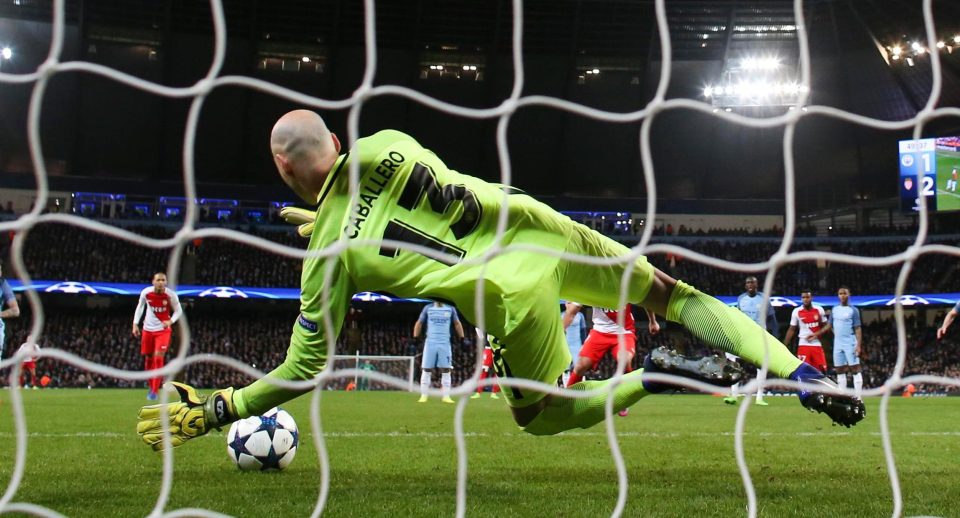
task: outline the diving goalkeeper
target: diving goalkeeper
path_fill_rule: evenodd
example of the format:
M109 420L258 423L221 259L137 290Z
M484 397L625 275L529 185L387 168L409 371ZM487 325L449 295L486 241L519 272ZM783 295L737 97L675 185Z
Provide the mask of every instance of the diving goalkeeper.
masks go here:
M340 142L316 112L297 110L283 115L272 128L270 149L282 180L317 211L286 211L287 218L300 224L299 233L309 237L308 251L322 250L342 239L351 245L335 257L305 257L302 277L301 312L294 323L285 361L266 377L285 380L310 380L326 366L329 351L323 315L328 315L338 335L353 293L372 291L451 302L469 319L484 311L486 330L491 336L499 379L522 378L554 385L571 361L556 303L559 298L597 307L617 307L627 261L604 265L578 263L555 256L561 252L597 258L623 258L630 249L562 215L525 194L448 169L441 159L404 133L388 129L358 140L355 148L341 155ZM739 311L652 267L642 255L634 261L627 286L627 300L683 325L703 342L760 366L768 345L771 374L823 386L824 393L800 391L803 406L827 414L836 422L849 426L865 417L862 402L832 391L837 387L820 372L797 359L780 342ZM587 428L604 420L606 397L614 397L614 412L627 408L645 396L669 387L643 379L644 371L664 372L731 385L736 380L729 364L687 360L671 351L647 357L644 369L628 373L614 391L587 398L568 398L505 386L503 391L517 424L528 433L545 436L576 428ZM157 451L163 448L160 412L168 413L173 447L240 418L258 414L307 392L282 388L262 379L241 389L225 388L203 397L191 387L176 383L182 402L143 407L139 413L138 434ZM507 225L499 245L535 246L548 252L510 248L485 262L475 260L495 245L497 217L506 210ZM358 162L360 176L356 200L350 198L348 181L350 162ZM390 245L385 240L416 244L431 252L427 255ZM584 391L604 386L608 381L583 381L568 388ZM484 278L483 308L476 305L477 279ZM329 267L329 285L323 285Z

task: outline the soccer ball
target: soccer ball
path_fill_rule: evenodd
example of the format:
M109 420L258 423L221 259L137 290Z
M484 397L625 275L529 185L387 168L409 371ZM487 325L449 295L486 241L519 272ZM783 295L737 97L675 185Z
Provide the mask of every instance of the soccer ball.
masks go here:
M235 422L231 425L227 437L227 453L240 470L247 471L259 470L260 471L285 469L292 461L296 453L299 437L298 428L292 416L280 407L275 407L261 416L252 416Z

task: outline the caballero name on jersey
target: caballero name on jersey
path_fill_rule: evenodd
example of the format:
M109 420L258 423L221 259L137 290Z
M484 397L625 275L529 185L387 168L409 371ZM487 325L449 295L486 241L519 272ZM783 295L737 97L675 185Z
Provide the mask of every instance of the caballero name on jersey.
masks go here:
M405 160L404 156L396 151L390 151L388 154L372 172L367 174L359 186L358 201L351 214L349 224L345 226L343 231L351 239L358 237L363 224L369 217L376 201L390 182L396 171Z

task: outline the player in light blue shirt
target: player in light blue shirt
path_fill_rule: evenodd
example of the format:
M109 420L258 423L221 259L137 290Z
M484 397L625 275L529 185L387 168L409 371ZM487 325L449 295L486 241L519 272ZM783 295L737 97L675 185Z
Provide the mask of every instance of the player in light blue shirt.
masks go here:
M750 276L745 279L745 292L740 295L737 300L737 308L751 319L763 327L773 336L778 336L779 332L775 311L772 304L767 303L766 314L766 318L762 318L760 311L764 298L764 294L758 291L758 279L754 276ZM768 405L763 399L762 391L758 391L756 398L756 404L762 406ZM723 399L726 404L736 405L736 396L732 395ZM738 359L734 354L726 353L727 357L735 362ZM736 389L736 385L732 388Z
M862 337L860 311L849 304L850 289L842 285L838 290L839 305L833 307L829 319L829 325L834 335L834 362L837 373L837 381L840 388L846 388L846 377L848 372L852 373L855 397L860 398L862 390L863 380L859 356L861 355Z
M5 344L5 325L4 320L6 319L19 317L20 311L17 301L9 284L2 276L2 266L0 266L0 309L3 309L0 312L0 357L3 356Z
M428 398L427 391L431 385L434 372L438 371L441 375L442 401L448 403L455 403L449 395L451 384L452 354L450 329L452 324L460 339L464 339L464 332L456 311L453 307L439 302L424 307L414 327L413 338L419 338L424 325L426 325L426 336L421 367L421 396L418 402L426 402Z
M586 332L586 323L584 318L582 312L577 310L580 306L571 302L561 311L561 315L566 325L566 318L570 319L569 323L565 328L565 334L572 361L563 375L563 380L564 386L566 386L575 361L578 357L581 350Z
M768 303L766 310L766 318L761 318L760 312L760 308L764 298L764 294L758 291L758 281L755 276L746 277L745 284L746 291L740 295L737 300L737 305L738 309L767 330L771 334L775 336L779 335L778 323L773 305Z

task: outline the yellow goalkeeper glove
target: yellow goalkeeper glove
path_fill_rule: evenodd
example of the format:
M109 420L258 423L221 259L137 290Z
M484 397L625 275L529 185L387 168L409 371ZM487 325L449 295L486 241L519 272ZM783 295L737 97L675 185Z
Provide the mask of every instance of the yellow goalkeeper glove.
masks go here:
M229 388L216 391L209 396L200 395L193 387L181 383L171 382L171 386L176 389L180 396L182 402L144 406L139 410L137 431L144 443L152 447L154 451L160 451L164 449L161 413L167 413L169 418L170 440L171 447L177 447L191 439L205 434L210 430L230 423L238 419L232 397L235 389Z
M303 209L291 206L287 206L280 209L280 214L287 223L298 225L297 231L302 237L309 238L314 230L316 215L316 211L312 210Z

